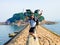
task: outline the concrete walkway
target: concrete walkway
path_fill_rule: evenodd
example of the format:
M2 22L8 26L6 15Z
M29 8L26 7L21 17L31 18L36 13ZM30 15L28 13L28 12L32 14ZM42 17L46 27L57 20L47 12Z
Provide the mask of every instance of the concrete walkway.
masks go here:
M39 39L39 41L40 45L60 45L60 36L59 36L48 29L44 27L39 25L38 28L36 28Z
M34 39L30 34L28 40L28 44L26 45L39 45L39 41L37 35L36 34L36 30L35 33L36 39Z

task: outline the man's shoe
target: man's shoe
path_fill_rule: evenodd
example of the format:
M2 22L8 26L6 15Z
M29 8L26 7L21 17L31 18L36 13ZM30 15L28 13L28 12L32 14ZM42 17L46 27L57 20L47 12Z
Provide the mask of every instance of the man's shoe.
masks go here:
M36 37L34 37L34 40L36 40Z

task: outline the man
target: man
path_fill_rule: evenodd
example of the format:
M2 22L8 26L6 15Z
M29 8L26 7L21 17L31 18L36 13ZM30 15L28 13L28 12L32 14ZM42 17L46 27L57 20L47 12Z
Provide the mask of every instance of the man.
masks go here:
M30 17L31 18L27 21L30 23L30 27L29 34L33 36L34 38L35 39L36 39L36 35L35 37L34 33L36 25L36 22L34 18L34 17L33 13Z
M36 37L34 33L35 31L35 29L38 24L36 23L38 23L38 19L36 19L33 13L32 13L28 21L30 23L30 27L29 34L33 36L35 40L36 38ZM42 15L42 12L39 14ZM39 17L40 16L36 17L39 18Z

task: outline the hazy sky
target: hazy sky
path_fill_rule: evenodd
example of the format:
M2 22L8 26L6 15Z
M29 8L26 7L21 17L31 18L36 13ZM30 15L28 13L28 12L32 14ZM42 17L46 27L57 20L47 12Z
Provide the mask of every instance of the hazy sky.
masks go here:
M53 21L57 20L55 21L60 20L60 0L0 0L0 22L6 21L8 18L12 17L14 13L16 13L23 12L23 8L25 11L25 9L29 9L33 10L38 9L43 10L43 16L44 16L46 20L53 20Z

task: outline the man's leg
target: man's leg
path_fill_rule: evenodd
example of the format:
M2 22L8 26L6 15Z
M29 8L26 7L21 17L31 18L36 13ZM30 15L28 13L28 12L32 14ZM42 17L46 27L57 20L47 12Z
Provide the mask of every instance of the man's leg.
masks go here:
M36 37L34 33L30 32L29 34L33 36L34 38L35 40L36 38Z

